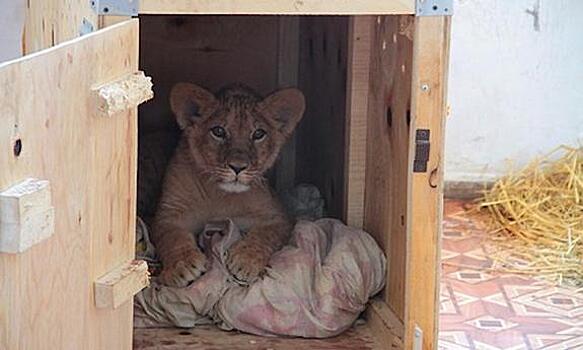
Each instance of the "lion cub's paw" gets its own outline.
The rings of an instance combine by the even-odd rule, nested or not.
[[[262,249],[258,245],[241,240],[234,244],[227,253],[226,266],[231,274],[239,281],[249,284],[254,282],[258,279],[263,276],[267,264],[270,256]]]
[[[165,260],[170,262],[163,267],[162,271],[159,276],[160,282],[171,287],[185,287],[202,275],[207,269],[207,259],[205,255],[197,249],[191,248],[175,253],[170,258]]]

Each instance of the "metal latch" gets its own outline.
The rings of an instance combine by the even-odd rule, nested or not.
[[[137,16],[139,9],[139,0],[90,0],[91,6],[94,11],[99,15],[131,16]]]
[[[417,129],[415,137],[415,155],[413,165],[413,172],[427,172],[427,164],[429,159],[430,149],[430,129]]]
[[[445,16],[453,14],[453,0],[416,0],[416,16]]]

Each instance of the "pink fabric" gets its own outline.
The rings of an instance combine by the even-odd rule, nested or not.
[[[263,279],[249,286],[244,286],[234,281],[222,263],[225,252],[232,243],[240,239],[240,233],[231,222],[220,232],[215,228],[206,230],[200,244],[210,252],[213,263],[210,271],[188,287],[180,289],[154,284],[136,297],[136,327],[159,326],[193,327],[198,324],[215,322],[224,329],[234,329],[258,335],[281,335],[318,338],[334,336],[349,328],[364,309],[369,298],[381,290],[384,285],[386,266],[386,258],[372,237],[363,231],[351,228],[334,219],[321,219],[315,222],[301,221],[296,224],[289,244],[271,258],[267,274]]]

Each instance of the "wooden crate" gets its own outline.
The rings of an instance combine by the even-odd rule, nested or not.
[[[0,192],[30,177],[50,181],[55,215],[55,233],[20,254],[0,253],[0,349],[130,349],[132,341],[132,308],[129,296],[144,283],[142,269],[132,266],[136,193],[135,189],[137,146],[137,101],[106,117],[95,102],[99,88],[142,69],[164,88],[164,73],[156,73],[156,56],[144,50],[156,36],[155,21],[166,21],[172,16],[196,15],[200,19],[213,15],[290,15],[260,18],[262,24],[275,27],[275,34],[260,40],[265,54],[269,56],[271,80],[260,90],[284,85],[299,85],[313,100],[327,103],[312,106],[293,140],[283,151],[273,177],[278,188],[299,180],[317,183],[330,203],[330,213],[370,232],[388,255],[387,288],[368,307],[365,324],[339,338],[326,340],[266,339],[205,329],[182,336],[171,330],[135,333],[136,344],[151,349],[170,341],[168,348],[206,347],[227,349],[290,348],[436,349],[438,304],[439,246],[441,228],[443,144],[450,21],[448,17],[415,17],[415,0],[370,1],[274,0],[141,0],[138,19],[97,15],[86,0],[29,1],[23,41],[27,57],[0,65]],[[426,169],[414,172],[415,158],[421,156],[419,144],[430,144]],[[154,129],[161,126],[147,116],[160,112],[155,102],[140,111],[145,124]],[[83,23],[100,30],[77,39]],[[323,55],[334,55],[336,66],[327,63]],[[323,73],[328,80],[319,82],[310,78]],[[417,140],[429,131],[428,142]],[[17,139],[23,149],[16,155]],[[316,145],[322,149],[306,156]],[[237,21],[237,16],[220,21]]]

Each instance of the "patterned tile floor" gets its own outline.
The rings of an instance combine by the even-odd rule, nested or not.
[[[583,290],[553,286],[531,277],[487,271],[492,263],[484,254],[482,243],[485,232],[478,217],[463,213],[464,202],[446,201],[442,251],[442,278],[441,285],[439,350],[496,350],[501,349],[516,350],[529,349],[527,350],[583,349]]]

